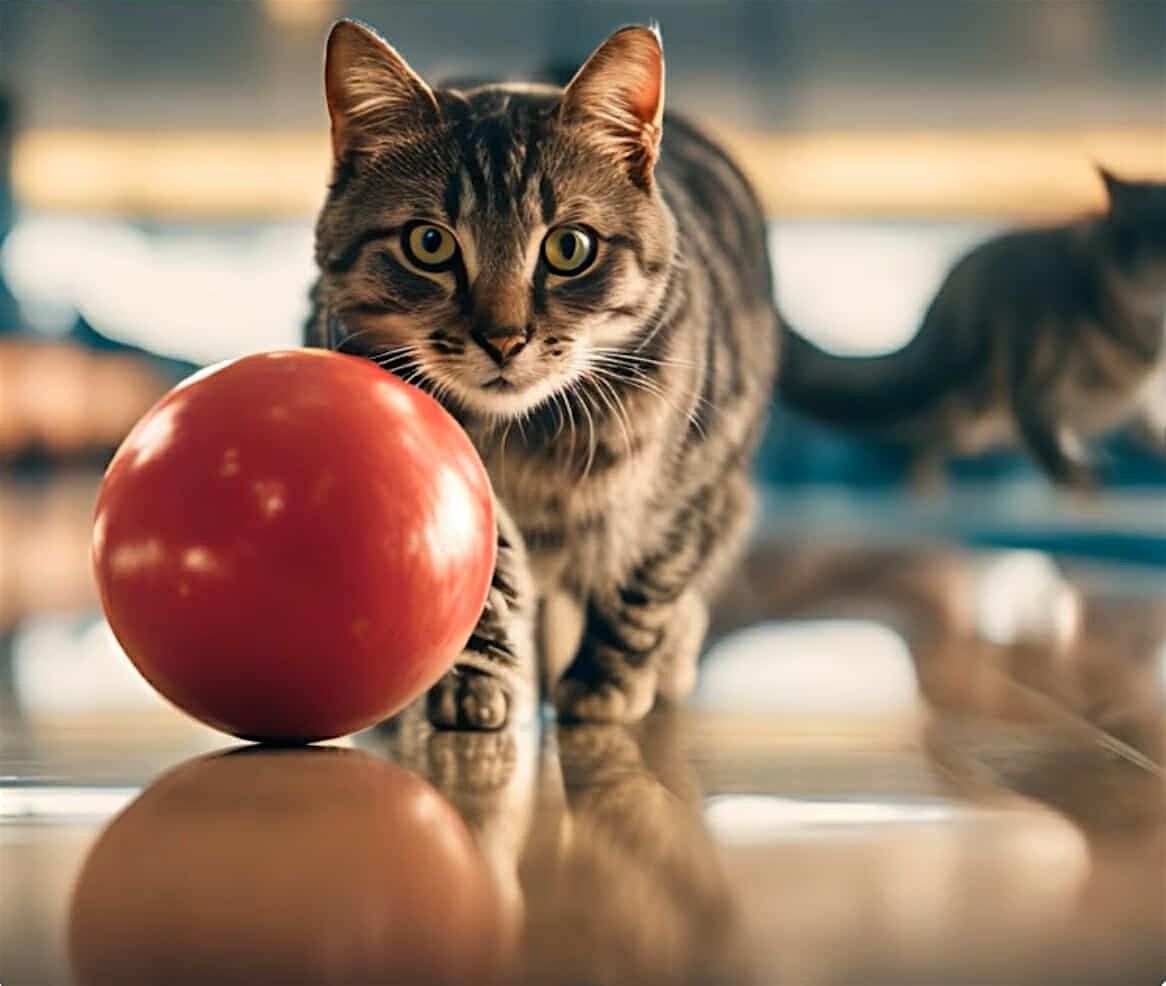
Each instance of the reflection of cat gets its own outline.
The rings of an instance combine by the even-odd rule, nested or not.
[[[1071,648],[1061,654],[1030,646],[1001,648],[955,639],[936,639],[915,655],[920,687],[933,711],[922,737],[930,758],[964,798],[992,801],[1010,793],[1052,810],[1076,826],[1088,855],[1063,934],[1078,942],[1076,981],[1103,984],[1158,983],[1166,969],[1166,781],[1163,689],[1159,661],[1166,630],[1166,603],[1088,601],[1080,634]],[[1065,981],[1053,967],[1047,981]]]
[[[732,984],[746,981],[731,895],[710,837],[702,823],[700,794],[679,746],[679,723],[673,715],[657,712],[634,733],[620,726],[583,726],[559,731],[563,803],[542,822],[558,833],[558,842],[524,859],[523,882],[527,902],[526,955],[531,982],[582,982],[612,984]]]
[[[961,783],[1009,789],[1052,806],[1078,824],[1091,840],[1104,841],[1115,835],[1125,837],[1131,830],[1166,826],[1166,738],[1163,731],[1164,694],[1158,667],[1158,651],[1166,639],[1166,602],[1087,600],[1079,634],[1066,650],[1059,652],[1036,646],[998,647],[958,638],[934,638],[915,652],[920,687],[935,713],[927,731],[931,751]],[[1019,756],[1017,744],[1028,745]]]
[[[750,560],[725,623],[749,622],[778,615],[875,615],[903,631],[926,705],[922,747],[951,795],[974,803],[957,817],[990,819],[1002,843],[980,842],[969,827],[945,821],[927,834],[887,836],[904,854],[873,877],[854,868],[855,856],[838,851],[840,893],[879,901],[858,926],[858,934],[917,934],[939,948],[972,955],[949,936],[962,934],[967,909],[984,899],[974,880],[1027,853],[1026,834],[1060,832],[1071,851],[1059,861],[1082,866],[1053,876],[1052,897],[1023,894],[1008,913],[1041,920],[1016,934],[1044,934],[1042,922],[1056,913],[1087,928],[1094,915],[1120,953],[1101,974],[1060,980],[1124,986],[1155,959],[1162,926],[1161,876],[1166,846],[1166,790],[1163,786],[1162,684],[1157,679],[1156,651],[1166,633],[1166,605],[1101,601],[1084,596],[1045,557],[1032,553],[819,548],[765,550]],[[760,876],[745,889],[729,883],[721,859],[736,867],[758,858],[715,843],[702,824],[701,797],[682,745],[688,716],[658,710],[637,726],[593,725],[560,728],[546,737],[541,759],[533,731],[472,734],[396,726],[394,753],[427,775],[466,818],[504,886],[512,920],[513,983],[739,984],[772,982],[776,951],[797,952],[785,924],[757,939],[758,893],[802,913],[806,854],[788,844],[774,855],[775,874],[792,865],[780,886]],[[928,846],[968,866],[945,875],[929,870],[920,893],[948,907],[938,918],[924,906],[883,914],[895,886],[916,900],[908,874],[917,848],[924,868],[935,865]],[[1005,599],[1024,617],[1040,599],[1075,600],[1072,624],[1047,635],[1026,618],[1008,622],[983,600]],[[878,978],[877,962],[900,960],[880,952],[880,939],[859,939],[855,954],[872,953],[869,982],[905,982],[906,978]],[[1005,645],[984,640],[986,614],[994,631],[1010,626],[1020,631]],[[1066,962],[1093,960],[1087,944],[1065,950]],[[1037,855],[1031,871],[1015,877],[1017,889],[1053,857]],[[1058,925],[1035,943],[1066,941]],[[997,933],[1006,922],[971,922]],[[856,675],[870,666],[855,653]],[[769,576],[776,569],[790,574],[776,583]],[[924,949],[918,968],[931,968]]]
[[[514,982],[633,984],[733,984],[746,981],[745,958],[737,946],[733,904],[711,838],[702,825],[700,793],[680,747],[680,725],[675,715],[659,710],[637,727],[584,725],[557,730],[557,753],[544,749],[537,786],[528,775],[531,735],[518,730],[492,734],[432,732],[405,722],[395,731],[394,755],[427,776],[464,815],[508,891],[512,914],[525,914],[513,977]]]
[[[1063,860],[1068,871],[1049,878],[1062,879],[1059,918],[1048,917],[1049,943],[1074,944],[1041,961],[1062,963],[1027,981],[1113,984],[1159,981],[1166,966],[1166,744],[1161,663],[1166,634],[1166,598],[1104,599],[1084,592],[1036,552],[912,551],[876,548],[856,550],[816,545],[811,548],[772,547],[755,552],[728,597],[735,607],[722,613],[722,628],[776,616],[870,616],[899,628],[908,644],[926,711],[920,740],[938,776],[959,796],[991,811],[995,805],[1017,812],[1017,824],[1001,820],[1002,844],[969,846],[970,855],[986,866],[1006,853],[1009,839],[1024,841],[1025,818],[1053,819],[1075,848]],[[954,826],[944,835],[961,844]],[[855,674],[867,666],[855,655]]]
[[[713,636],[765,618],[872,617],[895,627],[908,640],[921,693],[935,712],[932,739],[956,741],[964,722],[977,721],[989,736],[1024,725],[1057,727],[1051,735],[1074,743],[1064,764],[1044,764],[1026,781],[1010,769],[1034,763],[1031,757],[992,766],[990,784],[1021,789],[1052,804],[1065,799],[1064,811],[1083,825],[1097,827],[1166,818],[1162,687],[1159,650],[1166,641],[1166,598],[1092,598],[1064,576],[1049,558],[1032,551],[915,550],[875,547],[760,545],[748,556],[713,626]],[[1117,783],[1120,803],[1090,787],[1093,780],[1104,786],[1124,770]],[[1095,753],[1095,765],[1080,757],[1081,748]],[[1121,792],[1147,789],[1152,795],[1127,797]]]
[[[729,633],[735,628],[766,620],[831,616],[847,618],[864,617],[884,621],[913,642],[933,639],[976,638],[1025,642],[1059,649],[1068,645],[1078,632],[1080,594],[1046,555],[1032,551],[969,551],[946,546],[927,550],[909,547],[862,546],[822,543],[805,544],[762,542],[749,552],[714,615],[712,636]]]
[[[1166,182],[1128,182],[1102,170],[1110,203],[1105,214],[1058,227],[1013,232],[982,244],[954,265],[927,311],[918,334],[899,352],[872,358],[839,357],[826,353],[791,331],[781,367],[780,391],[787,404],[823,421],[908,444],[924,465],[937,463],[944,455],[1021,442],[1052,480],[1075,486],[1093,479],[1082,442],[1138,421],[1159,449],[1166,447]]]

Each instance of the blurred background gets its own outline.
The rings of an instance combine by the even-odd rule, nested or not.
[[[750,174],[769,213],[779,302],[796,327],[825,348],[848,353],[890,352],[907,342],[950,263],[976,242],[1011,225],[1061,221],[1103,205],[1096,161],[1126,175],[1166,178],[1166,4],[1161,0],[654,0],[649,4],[611,0],[382,0],[2,0],[0,10],[0,628],[7,653],[92,630],[94,605],[85,563],[90,509],[101,467],[132,422],[159,394],[193,367],[249,351],[298,344],[312,270],[312,221],[323,196],[329,154],[321,78],[322,44],[332,18],[350,14],[374,24],[429,78],[471,73],[515,79],[583,59],[614,26],[658,18],[667,49],[670,105],[694,115],[728,144]],[[1119,436],[1108,449],[1114,482],[1089,501],[1056,492],[1017,454],[951,463],[946,491],[926,499],[904,493],[902,454],[821,428],[777,408],[759,467],[767,494],[766,533],[901,543],[938,538],[967,544],[1026,547],[1121,563],[1137,584],[1160,589],[1166,558],[1166,469]]]
[[[951,263],[973,245],[1009,226],[1061,222],[1104,204],[1095,162],[1132,177],[1166,178],[1166,0],[4,0],[0,0],[0,718],[2,847],[11,890],[0,904],[7,981],[38,982],[20,963],[56,962],[46,982],[64,983],[64,910],[77,869],[98,829],[165,766],[226,739],[179,717],[135,674],[101,619],[87,564],[92,506],[104,463],[132,423],[159,395],[196,366],[256,350],[298,345],[312,273],[312,224],[324,192],[329,155],[321,76],[323,42],[333,17],[351,15],[375,24],[422,74],[520,77],[580,61],[619,24],[659,20],[668,58],[668,99],[723,139],[750,175],[769,214],[779,304],[800,331],[830,351],[875,354],[904,346]],[[1161,778],[1162,696],[1166,688],[1166,468],[1119,435],[1107,445],[1112,481],[1090,499],[1059,493],[1020,455],[998,454],[950,463],[946,488],[926,498],[906,491],[903,453],[824,429],[776,407],[757,468],[766,494],[758,548],[719,630],[741,629],[716,643],[694,703],[706,817],[755,931],[785,982],[840,982],[826,972],[879,949],[910,951],[937,970],[998,958],[1000,940],[1027,943],[1040,963],[1039,982],[1120,982],[1066,964],[1103,939],[1099,969],[1122,975],[1123,963],[1161,954]],[[1158,855],[1110,852],[1111,827],[1157,837]],[[861,982],[944,981],[940,975],[878,979],[862,965]],[[30,823],[52,817],[52,838]]]

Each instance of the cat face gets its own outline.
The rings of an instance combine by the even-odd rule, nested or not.
[[[1117,266],[1130,280],[1148,290],[1166,291],[1166,182],[1143,181],[1139,182],[1126,181],[1101,168],[1109,200],[1109,210],[1107,218],[1113,255]]]
[[[663,102],[663,60],[657,36],[646,28],[623,29],[602,45],[564,90],[540,86],[485,86],[465,91],[431,89],[375,34],[351,22],[340,22],[329,40],[326,76],[335,161],[334,180],[317,227],[317,254],[334,347],[368,355],[462,409],[494,419],[520,416],[586,376],[612,374],[620,352],[643,341],[666,289],[675,242],[673,224],[653,182]]]

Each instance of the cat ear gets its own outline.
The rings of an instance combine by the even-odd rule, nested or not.
[[[653,167],[659,152],[664,101],[664,60],[658,29],[634,26],[621,29],[606,40],[591,56],[566,87],[561,103],[560,118],[575,124],[594,146],[627,165],[634,181],[646,188],[650,186]]]
[[[334,159],[341,161],[353,153],[368,152],[392,142],[394,134],[416,126],[421,121],[433,122],[437,116],[437,104],[433,92],[396,51],[373,31],[354,21],[345,19],[334,25],[327,42],[325,66],[325,90],[331,121]]]
[[[1130,183],[1124,181],[1104,166],[1097,164],[1095,168],[1105,187],[1109,205],[1111,211],[1128,198]]]

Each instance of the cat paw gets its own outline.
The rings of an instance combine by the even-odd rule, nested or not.
[[[1107,457],[1087,457],[1083,455],[1067,457],[1047,470],[1050,478],[1054,483],[1067,491],[1090,495],[1096,492],[1112,478],[1112,460]]]
[[[490,731],[501,729],[507,725],[510,715],[511,695],[508,683],[500,678],[469,666],[457,665],[429,690],[426,704],[428,721],[438,730],[457,730]]]
[[[516,743],[511,731],[459,731],[440,730],[432,733],[428,740],[428,778],[442,791],[454,790],[466,793],[480,794],[493,792],[505,787],[513,773],[516,762]]]
[[[617,724],[588,722],[584,723],[563,724],[556,734],[556,739],[562,771],[566,774],[569,766],[575,770],[607,764],[625,764],[639,760],[638,747],[631,731],[626,726]]]
[[[1097,493],[1109,481],[1111,470],[1107,464],[1094,462],[1075,464],[1060,477],[1061,484],[1071,491],[1090,496]]]
[[[631,723],[640,721],[653,707],[656,697],[657,676],[654,670],[645,670],[622,677],[619,681],[609,678],[590,681],[568,674],[559,683],[555,691],[554,700],[560,721],[568,723],[586,722],[597,723]]]

